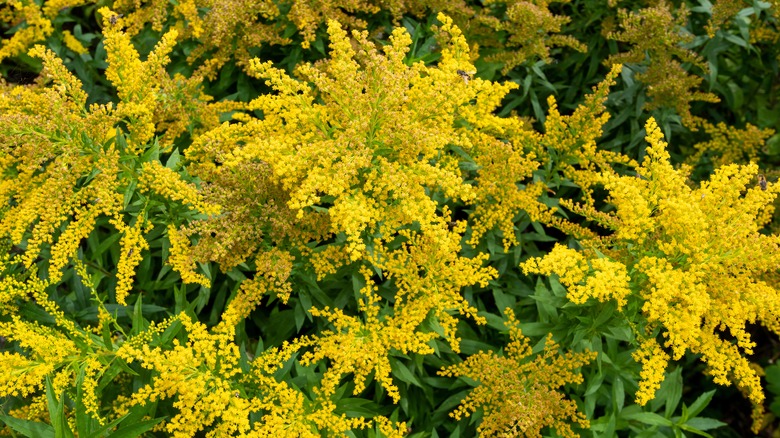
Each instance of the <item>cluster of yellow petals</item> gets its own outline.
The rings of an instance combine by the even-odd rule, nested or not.
[[[758,152],[763,148],[767,141],[775,132],[771,129],[761,129],[748,123],[742,130],[721,122],[714,124],[704,121],[699,121],[699,129],[709,135],[711,139],[693,145],[697,151],[686,159],[686,163],[693,165],[697,163],[705,156],[710,159],[715,167],[733,163],[755,162],[758,158]]]
[[[50,248],[49,281],[57,282],[82,243],[97,226],[99,218],[106,217],[121,236],[121,252],[117,266],[116,300],[123,304],[132,287],[134,273],[148,246],[144,236],[151,226],[144,213],[130,224],[124,214],[126,205],[122,195],[137,184],[139,193],[159,196],[170,201],[183,203],[205,214],[218,214],[219,207],[205,202],[195,186],[185,183],[177,173],[155,161],[143,162],[145,153],[158,144],[153,140],[161,91],[156,78],[169,77],[164,68],[175,40],[173,34],[165,38],[143,63],[119,23],[111,24],[112,11],[101,9],[107,27],[105,42],[109,67],[106,74],[117,88],[120,99],[119,105],[86,105],[87,97],[80,83],[51,51],[36,45],[28,54],[42,59],[44,68],[38,84],[31,87],[20,86],[4,89],[0,95],[2,154],[0,166],[7,175],[15,175],[0,182],[0,194],[15,202],[0,214],[0,234],[25,249],[20,261],[29,268],[38,260],[42,252]],[[44,106],[48,111],[34,116]]]
[[[142,164],[141,174],[138,178],[138,187],[141,192],[146,193],[151,192],[170,200],[181,202],[189,206],[190,208],[207,215],[217,215],[221,212],[219,205],[212,204],[205,201],[195,185],[182,180],[179,174],[170,168],[164,166],[158,161],[150,161]]]
[[[66,364],[79,364],[87,413],[99,419],[98,382],[108,355],[151,371],[151,382],[116,403],[120,415],[133,406],[169,399],[178,413],[159,427],[172,436],[192,436],[207,430],[207,436],[316,436],[375,426],[388,436],[401,436],[405,426],[383,418],[346,418],[330,399],[350,375],[357,396],[374,380],[397,403],[401,393],[393,381],[394,354],[432,354],[434,339],[444,338],[459,353],[458,324],[464,316],[481,325],[486,321],[461,292],[468,286],[486,287],[497,275],[486,254],[463,255],[466,244],[476,247],[487,233],[501,232],[505,251],[519,244],[515,231],[517,214],[576,233],[585,249],[580,251],[560,245],[521,266],[526,274],[557,275],[573,303],[615,300],[620,311],[640,302],[644,330],[633,358],[643,366],[636,403],[646,404],[660,385],[668,360],[699,353],[717,384],[735,384],[753,401],[757,418],[764,398],[756,372],[746,358],[755,345],[745,327],[757,322],[780,334],[780,304],[772,273],[780,264],[779,238],[759,232],[769,221],[778,184],[748,187],[758,166],[723,165],[700,188],[690,188],[685,171],[673,168],[660,131],[652,119],[647,124],[648,157],[642,165],[595,146],[608,117],[603,103],[621,68],[617,65],[572,116],[561,116],[552,98],[544,135],[528,130],[518,118],[500,118],[492,113],[515,86],[470,77],[473,53],[453,19],[441,14],[438,35],[442,56],[437,65],[406,64],[412,38],[402,27],[394,30],[387,45],[378,50],[365,31],[348,33],[337,21],[328,21],[331,59],[298,67],[294,76],[240,52],[247,71],[274,89],[245,105],[214,104],[198,90],[197,80],[170,75],[164,70],[179,35],[228,41],[236,37],[226,24],[280,14],[275,5],[185,0],[174,6],[177,23],[143,62],[129,37],[147,23],[161,30],[168,4],[154,2],[125,16],[101,7],[108,64],[106,75],[117,88],[119,104],[86,106],[86,93],[54,54],[37,45],[28,53],[44,60],[43,79],[33,87],[3,88],[0,97],[0,171],[16,176],[0,181],[0,195],[15,202],[0,212],[0,237],[25,248],[19,260],[32,274],[27,280],[0,278],[0,306],[11,321],[0,322],[0,331],[30,354],[0,352],[0,365],[19,374],[0,374],[0,396],[34,396],[52,375],[56,389],[68,388],[75,374]],[[68,320],[44,292],[71,262],[85,278],[86,268],[72,258],[103,216],[121,236],[114,298],[126,306],[136,270],[149,248],[147,210],[128,221],[124,193],[136,182],[139,195],[160,197],[204,214],[185,226],[168,224],[169,262],[185,282],[210,287],[209,279],[196,271],[196,262],[218,262],[224,272],[251,260],[255,275],[233,293],[219,324],[211,330],[182,313],[118,343],[99,346],[91,336],[115,323],[103,306],[98,311],[99,327],[84,331]],[[568,421],[587,427],[587,419],[557,390],[564,384],[582,382],[575,370],[590,361],[596,353],[560,353],[550,336],[543,353],[529,362],[532,351],[511,312],[506,312],[511,340],[502,356],[484,351],[440,372],[447,376],[466,376],[480,382],[452,415],[458,420],[484,407],[480,433],[518,435],[553,426],[563,436],[574,436]],[[334,307],[309,308],[309,315],[327,321],[329,329],[265,351],[244,365],[234,331],[271,293],[287,303],[295,292],[289,280],[296,265],[307,264],[321,281],[348,265],[359,270],[358,314]],[[543,27],[533,41],[509,41],[524,48],[510,63],[547,54],[551,45],[581,48],[575,40],[552,37],[567,20],[550,13],[547,1],[511,3],[507,28],[527,18]],[[584,204],[563,200],[560,205],[613,232],[604,239],[555,215],[555,209],[540,202],[549,182],[532,180],[548,163],[583,190]],[[196,135],[186,154],[201,185],[187,183],[177,172],[144,154],[157,146],[169,152],[178,134],[192,130]],[[289,360],[324,369],[323,381],[309,395],[273,376]],[[701,124],[714,139],[699,149],[754,157],[755,145],[724,147],[758,131],[750,127],[739,133]],[[640,45],[633,24],[643,17],[666,29],[674,20],[662,7],[624,17],[624,31],[613,36],[647,50],[660,51],[666,47]],[[0,46],[0,60],[50,31],[21,3],[10,6],[27,14],[28,27]],[[17,300],[33,300],[54,316],[58,329],[39,326],[12,316]],[[291,18],[307,39],[319,23],[293,6]],[[51,248],[49,279],[36,279],[34,267],[45,248]],[[603,186],[614,212],[597,211],[592,188]],[[199,74],[208,76],[232,54],[217,52]],[[242,43],[242,49],[272,40],[270,28]],[[450,205],[474,207],[466,219],[456,219]],[[184,332],[164,346],[160,336],[181,325]],[[220,112],[239,108],[232,122],[218,125]],[[636,176],[620,175],[610,169],[616,164],[636,169]],[[68,33],[65,42],[77,54],[84,48]],[[172,104],[178,91],[187,95],[186,104]],[[48,115],[28,117],[45,103]],[[673,102],[685,117],[688,102]],[[130,8],[132,1],[117,1],[115,9]],[[686,52],[670,52],[678,58],[695,60]],[[375,11],[356,1],[353,10]],[[655,90],[659,102],[672,91]],[[392,301],[379,292],[389,288]],[[198,118],[198,130],[187,119]]]
[[[556,274],[563,285],[568,289],[567,298],[574,303],[583,304],[590,298],[595,298],[601,302],[615,300],[619,308],[625,306],[631,290],[628,286],[630,279],[625,264],[605,258],[587,258],[580,252],[557,243],[552,250],[542,258],[531,258],[521,266],[526,275],[532,273],[547,275]]]
[[[693,129],[702,119],[691,114],[691,101],[720,102],[714,93],[699,91],[703,78],[687,71],[682,64],[690,64],[707,72],[709,67],[702,57],[692,50],[685,48],[684,44],[694,37],[687,32],[681,31],[689,17],[689,9],[685,6],[673,8],[671,4],[666,2],[659,2],[637,11],[618,10],[620,30],[608,33],[608,39],[630,44],[630,50],[612,55],[604,62],[608,64],[625,64],[630,63],[647,65],[646,71],[634,74],[636,78],[646,84],[649,100],[644,106],[648,110],[664,107],[674,108],[682,120],[683,125]]]
[[[54,31],[51,21],[46,17],[40,7],[36,2],[17,1],[9,1],[0,6],[0,20],[6,23],[11,23],[15,26],[25,22],[25,26],[16,32],[9,38],[4,38],[0,44],[0,60],[19,55],[25,53],[32,45],[45,39]]]
[[[168,237],[171,244],[168,260],[167,261],[175,271],[179,273],[182,279],[185,284],[199,284],[205,287],[210,287],[210,280],[203,275],[196,272],[195,263],[188,250],[190,241],[174,226],[168,226]]]
[[[223,336],[210,334],[203,324],[192,321],[184,315],[179,315],[176,320],[182,324],[187,332],[188,341],[184,346],[175,338],[171,349],[152,348],[147,344],[139,346],[131,339],[124,343],[117,352],[118,356],[130,363],[138,361],[143,368],[155,371],[156,376],[153,382],[133,393],[132,404],[144,404],[176,396],[173,404],[179,413],[165,423],[165,430],[172,436],[190,436],[219,420],[218,424],[207,436],[236,435],[250,431],[250,423],[247,415],[251,401],[236,395],[230,379],[241,372],[238,362],[240,356],[237,345],[229,341]]]
[[[716,383],[737,385],[754,404],[754,419],[761,419],[763,397],[758,374],[745,356],[752,354],[754,345],[746,325],[758,323],[780,334],[780,301],[774,272],[780,264],[780,237],[760,232],[771,218],[772,203],[780,189],[776,184],[765,183],[750,185],[759,171],[755,164],[722,166],[696,189],[688,186],[686,170],[675,169],[670,163],[666,145],[653,119],[647,122],[647,159],[636,169],[638,176],[621,176],[604,172],[600,180],[609,193],[608,202],[616,208],[608,214],[581,205],[575,211],[614,232],[608,238],[582,241],[586,250],[581,252],[558,245],[546,257],[529,260],[522,266],[527,273],[557,274],[573,302],[583,302],[588,298],[614,298],[620,307],[633,300],[638,300],[647,328],[660,327],[663,340],[645,339],[634,356],[644,367],[636,402],[641,404],[650,400],[663,379],[663,372],[669,359],[679,359],[688,352],[701,355]],[[668,355],[662,346],[672,351]]]
[[[644,405],[649,401],[655,398],[655,393],[660,387],[665,378],[665,373],[670,357],[668,353],[662,348],[654,338],[649,338],[642,341],[639,346],[632,354],[632,358],[643,366],[640,375],[639,387],[635,395],[635,400],[637,404]]]
[[[575,401],[565,399],[559,388],[568,383],[580,383],[584,380],[577,369],[590,362],[597,356],[595,352],[570,353],[561,354],[551,335],[546,340],[543,352],[528,360],[533,353],[529,339],[523,336],[516,319],[510,309],[506,309],[506,323],[509,329],[510,341],[505,348],[503,356],[491,351],[474,354],[461,363],[444,368],[439,374],[445,376],[464,376],[477,381],[480,385],[471,391],[451,415],[456,420],[467,417],[481,407],[485,414],[478,428],[480,436],[528,437],[539,436],[542,429],[550,426],[561,436],[573,438],[577,436],[566,421],[576,422],[581,427],[588,427],[589,423],[583,414],[578,412]]]

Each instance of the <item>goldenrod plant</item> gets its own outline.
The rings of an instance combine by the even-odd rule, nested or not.
[[[616,210],[607,214],[568,201],[563,205],[614,232],[606,237],[581,241],[584,253],[557,244],[545,257],[531,259],[522,264],[525,272],[557,275],[568,290],[567,296],[573,303],[583,303],[591,297],[600,301],[614,300],[618,311],[627,312],[640,347],[633,357],[643,364],[642,379],[635,397],[640,405],[652,399],[664,378],[670,359],[679,360],[688,351],[699,355],[716,383],[737,385],[753,404],[754,432],[762,425],[764,396],[760,383],[760,370],[744,356],[753,353],[756,344],[747,330],[748,324],[760,324],[777,334],[780,309],[777,305],[778,292],[774,287],[780,247],[777,236],[760,234],[760,230],[771,217],[778,185],[760,184],[747,187],[758,170],[756,165],[723,165],[696,190],[686,186],[686,172],[672,168],[661,132],[652,118],[646,124],[649,146],[646,159],[637,170],[637,176],[602,173],[602,183],[609,194],[607,200]]]
[[[157,1],[22,1],[0,5],[5,36],[0,45],[0,419],[2,436],[351,437],[500,436],[744,436],[775,431],[780,377],[774,359],[780,331],[777,283],[780,254],[776,231],[778,88],[768,78],[778,63],[773,4],[600,2],[590,0],[453,2]]]

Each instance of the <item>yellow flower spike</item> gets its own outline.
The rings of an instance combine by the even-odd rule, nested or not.
[[[257,271],[255,278],[243,281],[237,294],[228,304],[222,314],[222,320],[214,331],[222,333],[229,333],[257,307],[264,296],[274,293],[283,303],[287,303],[292,292],[292,287],[287,278],[292,273],[294,258],[291,254],[278,248],[274,248],[266,252],[260,253],[255,260]]]
[[[380,318],[379,314],[381,298],[377,294],[378,288],[371,279],[373,273],[364,266],[360,269],[366,284],[360,291],[362,296],[360,308],[363,313],[363,318],[350,316],[337,309],[311,309],[311,314],[316,317],[324,317],[333,324],[334,330],[325,332],[316,337],[317,346],[314,351],[305,353],[302,357],[302,363],[309,364],[328,358],[331,364],[325,374],[321,389],[325,395],[333,394],[343,376],[350,373],[354,374],[354,394],[360,394],[366,387],[366,379],[372,372],[376,381],[381,384],[396,404],[400,399],[400,395],[390,376],[391,370],[389,359],[390,351],[394,349],[406,354],[411,353],[429,354],[434,351],[427,342],[439,336],[434,333],[423,333],[415,331],[425,318],[427,313],[412,313],[406,311],[411,305],[400,306],[393,316]]]
[[[697,129],[709,135],[710,139],[693,145],[697,152],[687,157],[685,162],[692,165],[697,164],[706,155],[716,168],[728,164],[753,162],[757,160],[759,151],[765,146],[767,140],[776,132],[771,129],[761,129],[748,123],[742,129],[720,122],[716,125],[703,121],[697,125]]]
[[[194,38],[198,38],[203,34],[204,28],[204,24],[198,12],[198,6],[194,0],[185,0],[178,2],[174,9],[174,12],[180,14],[187,22],[187,26]]]
[[[333,21],[330,25],[332,59],[320,68],[305,65],[298,68],[298,74],[308,77],[325,98],[325,105],[315,104],[305,82],[295,81],[266,63],[251,62],[253,75],[265,78],[279,93],[274,96],[261,96],[249,106],[263,110],[265,119],[251,124],[263,131],[245,146],[231,152],[230,167],[249,160],[260,160],[272,164],[274,176],[291,194],[288,206],[297,212],[297,220],[306,217],[306,209],[319,203],[324,194],[338,199],[328,211],[333,229],[347,230],[352,254],[355,258],[364,247],[361,231],[376,225],[380,216],[389,222],[390,227],[406,223],[422,213],[429,216],[435,208],[421,187],[437,185],[448,195],[468,200],[475,199],[471,187],[463,184],[458,169],[447,160],[431,165],[419,159],[432,160],[441,155],[448,142],[440,133],[453,130],[448,118],[427,122],[432,108],[437,112],[448,111],[469,101],[471,96],[444,94],[441,86],[430,82],[431,77],[445,77],[425,74],[425,66],[406,67],[402,56],[408,49],[410,38],[402,29],[394,32],[391,46],[384,49],[388,57],[382,58],[363,34],[354,34],[364,51],[358,54],[339,25]],[[498,87],[478,102],[486,102],[477,112],[489,112],[507,89]],[[433,93],[441,95],[439,101],[428,98]],[[369,137],[359,138],[359,132],[369,132]],[[404,111],[412,111],[413,118],[403,116]],[[357,177],[364,173],[369,176],[364,182]],[[353,191],[358,184],[362,185],[361,194]],[[453,140],[460,142],[462,136],[450,135]],[[441,69],[428,69],[431,74]],[[382,203],[371,205],[378,198]],[[321,170],[313,173],[312,166]]]
[[[515,230],[514,219],[518,211],[525,210],[535,219],[540,219],[548,209],[536,200],[546,188],[545,184],[529,185],[523,190],[518,190],[516,181],[529,176],[539,166],[538,162],[525,155],[522,149],[518,150],[510,143],[503,142],[484,137],[475,140],[475,161],[483,167],[478,172],[475,197],[470,201],[477,205],[471,216],[472,222],[472,234],[468,244],[476,246],[485,233],[497,227],[503,234],[503,243],[505,251],[518,244]]]
[[[16,87],[0,99],[3,114],[0,135],[5,145],[2,167],[16,176],[0,182],[0,191],[9,199],[13,196],[16,204],[3,214],[0,230],[17,245],[27,237],[27,249],[21,258],[26,266],[31,267],[44,247],[51,247],[50,281],[56,282],[83,239],[93,230],[97,216],[112,215],[121,209],[121,194],[117,194],[118,153],[112,146],[97,153],[94,148],[94,142],[104,143],[107,138],[113,137],[117,120],[109,106],[92,105],[89,109],[85,108],[87,97],[80,82],[69,72],[55,55],[41,46],[35,46],[28,53],[43,60],[42,87]],[[46,100],[47,112],[39,113],[43,100]],[[83,185],[81,181],[89,175],[88,184]],[[63,222],[70,223],[60,232]]]
[[[7,22],[26,22],[27,26],[16,31],[13,35],[8,38],[4,38],[0,43],[0,61],[10,57],[18,56],[28,50],[30,46],[37,42],[41,42],[53,33],[54,29],[50,20],[44,16],[40,7],[36,2],[19,2],[9,2],[10,9],[12,10],[13,18]]]
[[[11,321],[0,323],[0,332],[9,342],[14,341],[26,352],[24,356],[14,352],[7,351],[0,353],[0,363],[4,370],[14,371],[0,374],[0,396],[8,396],[27,397],[44,387],[45,377],[50,375],[58,368],[62,367],[79,354],[79,350],[74,342],[68,335],[57,330],[34,323],[21,320],[18,316],[12,316]],[[60,387],[68,383],[59,383]]]
[[[328,433],[341,435],[352,429],[368,427],[369,423],[363,418],[348,418],[343,414],[334,413],[336,406],[329,398],[322,386],[312,388],[314,399],[309,399],[301,391],[291,388],[286,382],[278,382],[273,377],[273,373],[302,348],[314,344],[313,339],[299,338],[291,343],[285,341],[281,347],[267,350],[252,361],[250,374],[244,379],[245,384],[258,388],[261,395],[253,399],[251,407],[255,410],[262,410],[263,415],[254,425],[253,432],[261,436],[295,436],[316,437]],[[381,418],[374,417],[374,421],[385,423]]]
[[[536,257],[528,260],[520,265],[525,275],[534,274],[550,275],[554,274],[558,275],[562,285],[569,287],[574,286],[583,281],[588,273],[588,266],[585,258],[580,252],[566,247],[560,244],[556,244],[550,252],[543,257]]]
[[[639,347],[632,355],[633,359],[642,365],[642,369],[640,375],[639,389],[635,395],[635,402],[639,405],[643,406],[649,401],[654,399],[656,391],[659,389],[665,377],[665,373],[670,357],[652,337],[641,342]]]
[[[168,230],[168,237],[171,243],[171,246],[167,263],[171,265],[175,271],[179,273],[182,279],[185,284],[199,284],[207,288],[211,286],[210,281],[203,275],[195,272],[195,263],[189,249],[190,246],[189,239],[184,235],[173,225],[169,225]]]
[[[41,45],[37,45],[28,51],[28,55],[32,57],[36,57],[42,60],[43,66],[41,73],[42,76],[54,82],[62,95],[67,98],[67,105],[80,113],[84,112],[87,98],[87,94],[82,88],[82,84],[64,65],[61,59],[52,51]]]
[[[552,426],[560,436],[576,437],[568,422],[576,423],[581,427],[588,427],[589,423],[585,416],[577,410],[576,403],[567,399],[557,390],[567,383],[582,383],[582,376],[576,369],[592,361],[596,356],[596,352],[570,353],[560,354],[557,345],[549,335],[543,352],[530,361],[526,359],[532,355],[532,349],[528,339],[524,337],[511,309],[505,309],[510,338],[502,357],[493,352],[480,352],[469,357],[463,362],[440,370],[439,375],[454,377],[465,376],[478,382],[478,386],[472,390],[450,416],[457,421],[469,416],[478,409],[484,409],[484,416],[477,430],[481,436],[534,436],[544,428]]]
[[[220,206],[208,203],[204,200],[202,195],[194,184],[189,184],[182,180],[181,176],[173,170],[164,166],[158,161],[150,161],[142,164],[141,174],[138,179],[138,189],[143,193],[148,193],[152,192],[173,201],[178,201],[187,205],[191,208],[207,215],[218,215],[220,212]]]
[[[342,377],[350,373],[354,374],[355,387],[353,393],[358,396],[366,387],[366,378],[373,373],[375,379],[384,388],[396,404],[400,401],[400,395],[390,376],[391,370],[389,359],[390,349],[397,349],[405,354],[414,352],[422,354],[429,354],[433,352],[427,342],[438,335],[434,333],[424,334],[411,332],[402,320],[395,318],[381,321],[375,316],[365,316],[367,322],[362,322],[357,318],[345,315],[340,310],[322,311],[312,309],[311,314],[316,317],[324,317],[332,322],[336,330],[324,332],[316,337],[317,347],[314,351],[305,353],[301,360],[304,365],[311,364],[327,358],[330,362],[321,386],[324,395],[332,395],[336,390]]]
[[[401,27],[393,29],[392,33],[389,38],[391,44],[383,46],[383,50],[387,57],[392,61],[390,65],[400,66],[405,56],[409,53],[411,45],[413,41],[410,34]]]
[[[778,290],[776,269],[780,264],[780,236],[761,233],[780,187],[756,180],[759,166],[731,164],[718,167],[711,177],[694,190],[688,185],[688,168],[678,169],[671,165],[666,143],[655,121],[651,118],[646,125],[648,146],[645,161],[636,168],[637,176],[620,176],[604,170],[597,181],[605,188],[614,211],[606,213],[588,205],[561,204],[612,231],[609,237],[581,241],[585,249],[579,252],[557,246],[546,257],[530,259],[522,265],[525,273],[558,274],[572,302],[582,302],[585,298],[614,299],[620,307],[629,299],[640,300],[643,326],[660,328],[661,338],[645,339],[641,336],[634,358],[643,365],[637,403],[647,403],[660,385],[668,359],[678,360],[687,354],[700,355],[715,383],[737,386],[754,405],[754,418],[761,418],[763,396],[759,378],[746,356],[752,353],[756,345],[747,329],[748,324],[758,323],[780,335],[780,294]]]
[[[88,53],[88,50],[84,46],[70,31],[65,30],[62,32],[63,38],[63,44],[71,50],[79,55]]]
[[[63,13],[63,10],[67,8],[72,8],[88,4],[92,4],[97,2],[94,0],[46,0],[43,6],[42,10],[48,18],[55,18],[58,14]]]
[[[126,305],[126,298],[133,287],[133,278],[135,274],[135,268],[139,265],[143,258],[142,251],[149,249],[149,245],[144,237],[141,229],[142,221],[138,220],[134,226],[128,226],[116,218],[112,218],[111,222],[122,235],[120,242],[121,252],[117,268],[117,284],[115,293],[117,303],[121,305]]]
[[[509,71],[527,61],[540,59],[551,63],[550,52],[551,47],[567,47],[582,52],[587,51],[587,46],[569,35],[562,35],[562,28],[571,20],[567,15],[554,15],[550,9],[550,3],[568,4],[569,0],[552,1],[542,0],[516,1],[501,2],[506,5],[506,15],[501,21],[491,17],[481,17],[484,22],[494,32],[508,33],[506,42],[501,43],[505,48],[497,53],[486,57],[487,61],[504,63],[501,74],[506,75]],[[488,0],[484,5],[495,4],[495,0]]]
[[[468,72],[474,71],[474,67],[470,60],[470,49],[464,35],[460,29],[453,24],[453,19],[443,13],[439,13],[436,19],[442,23],[439,30],[439,40],[442,45],[441,56],[438,66],[441,71],[454,73],[458,70]]]
[[[249,418],[250,412],[265,409],[264,403],[271,402],[285,396],[281,392],[284,385],[277,382],[265,372],[246,375],[247,383],[251,380],[262,399],[248,398],[232,386],[242,373],[239,363],[240,353],[230,334],[209,331],[202,323],[192,320],[183,313],[158,325],[152,325],[144,332],[127,340],[117,351],[117,355],[128,362],[138,362],[141,367],[153,371],[151,382],[134,393],[125,406],[142,405],[155,400],[173,399],[172,406],[179,412],[160,426],[162,430],[174,436],[190,436],[209,427],[230,436],[248,433],[251,429]],[[184,345],[174,340],[173,345],[150,348],[148,344],[152,337],[161,333],[176,320],[180,321],[187,333]],[[299,348],[307,345],[305,340],[289,348],[267,351],[268,358],[258,357],[252,363],[253,367],[274,364],[277,368]],[[274,372],[269,366],[268,373]]]
[[[630,50],[610,56],[604,63],[645,63],[649,56],[650,61],[645,72],[635,74],[635,78],[647,85],[647,93],[650,98],[645,104],[645,110],[651,110],[661,107],[670,107],[675,109],[682,120],[682,124],[692,129],[703,120],[692,115],[690,110],[691,102],[695,100],[706,102],[719,102],[719,98],[712,93],[698,91],[703,78],[699,76],[690,74],[681,66],[686,62],[707,72],[708,66],[704,59],[692,50],[685,48],[685,44],[693,38],[690,33],[681,31],[687,24],[690,10],[685,7],[674,8],[668,3],[662,2],[653,6],[634,11],[620,10],[618,14],[621,30],[608,33],[607,38],[631,44]]]
[[[120,101],[116,109],[117,113],[127,120],[130,133],[129,145],[132,152],[138,153],[155,135],[154,114],[157,107],[158,93],[161,83],[169,77],[164,67],[169,61],[168,55],[176,44],[177,31],[173,30],[166,32],[144,62],[140,61],[140,56],[133,46],[130,35],[122,31],[122,24],[117,14],[105,6],[98,11],[103,17],[104,33],[104,43],[109,66],[106,71],[106,76],[116,88]]]
[[[105,369],[104,364],[94,356],[89,356],[84,362],[84,377],[81,389],[83,393],[82,402],[85,408],[85,412],[93,418],[97,419],[100,425],[106,424],[106,420],[100,416],[100,408],[101,400],[98,400],[96,391],[99,383],[100,376]]]
[[[638,163],[621,154],[600,150],[596,147],[597,141],[602,136],[602,128],[609,118],[605,105],[610,88],[615,82],[622,69],[621,65],[615,64],[602,82],[600,82],[586,98],[584,103],[578,106],[572,115],[564,116],[558,111],[556,102],[553,96],[548,97],[549,110],[545,123],[544,135],[535,142],[530,142],[534,148],[535,155],[544,165],[549,158],[548,150],[555,150],[557,158],[554,163],[556,170],[580,186],[584,192],[586,205],[593,205],[592,188],[601,183],[602,172],[611,172],[612,164],[621,164],[635,167]]]

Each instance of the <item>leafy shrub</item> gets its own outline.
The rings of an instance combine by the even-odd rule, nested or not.
[[[0,45],[0,140],[0,246],[0,388],[3,434],[33,436],[472,436],[660,436],[739,434],[769,430],[777,410],[760,383],[778,330],[778,247],[775,216],[776,101],[777,25],[773,4],[597,2],[203,2],[12,2],[0,9],[7,36]],[[736,386],[753,408],[725,424],[726,413],[707,404]],[[776,366],[767,367],[768,394],[777,394]]]

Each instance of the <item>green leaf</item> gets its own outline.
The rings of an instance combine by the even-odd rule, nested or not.
[[[105,434],[127,418],[128,418],[129,414],[125,414],[125,415],[99,428],[94,430],[89,434],[85,434],[84,436],[90,438],[102,438]],[[81,437],[82,435],[78,435]]]
[[[147,403],[144,405],[135,405],[130,408],[130,412],[119,418],[92,432],[89,438],[101,438],[109,431],[113,429],[122,423],[127,425],[108,435],[112,437],[121,436],[140,436],[147,430],[167,417],[162,417],[150,420],[142,421],[144,417],[148,416],[150,412],[153,412],[157,405],[156,401],[155,403]],[[144,423],[152,423],[150,425]],[[150,426],[143,430],[146,426]]]
[[[613,405],[616,412],[620,412],[623,408],[625,400],[625,390],[623,381],[620,376],[616,376],[613,385]]]
[[[665,407],[665,416],[668,418],[672,416],[676,410],[682,395],[683,383],[681,374],[682,368],[678,367],[667,375],[663,383],[665,387],[665,396],[661,397],[666,400]]]
[[[126,150],[128,146],[126,140],[122,131],[121,128],[117,127],[116,129],[115,136],[115,142],[117,146],[117,148],[120,152],[124,152]]]
[[[109,324],[103,324],[102,329],[102,338],[105,348],[109,351],[113,351],[114,349],[113,345],[113,341],[111,337],[111,330],[109,326]]]
[[[316,39],[316,40],[312,42],[311,47],[313,48],[322,55],[325,56],[326,52],[324,42],[322,37]]]
[[[160,146],[157,138],[155,137],[151,146],[144,152],[140,158],[141,162],[159,161]]]
[[[54,428],[50,425],[43,423],[20,419],[0,414],[0,421],[13,430],[29,438],[55,438],[55,433]]]
[[[165,164],[166,167],[172,169],[177,169],[179,165],[181,159],[181,155],[178,148],[175,148],[171,153],[168,159]]]
[[[587,388],[584,397],[594,393],[599,390],[604,380],[604,375],[600,372],[595,376],[590,378],[587,382]]]
[[[169,345],[175,337],[183,327],[183,324],[177,319],[172,322],[161,335],[160,338],[161,345]]]
[[[118,371],[113,371],[113,368],[105,372],[103,377],[113,374],[112,379],[122,371],[135,376],[139,376],[139,374],[129,367],[125,360],[117,357],[112,361],[112,365],[116,365]]]
[[[680,426],[686,430],[694,431],[685,427],[686,426],[698,430],[702,431],[714,429],[722,427],[728,424],[712,418],[702,417],[697,417],[689,419],[684,425]]]
[[[535,300],[540,322],[548,322],[557,320],[558,316],[558,307],[556,303],[555,297],[550,290],[546,288],[543,281],[540,277],[536,283],[535,289],[532,298]]]
[[[186,296],[186,285],[180,284],[173,287],[174,297],[174,314],[178,314],[185,310],[189,305]]]
[[[137,184],[137,180],[131,180],[128,184],[123,194],[123,209],[127,210],[128,206],[132,200],[134,195]]]
[[[66,416],[64,414],[64,391],[58,401],[51,382],[51,378],[47,376],[45,381],[46,389],[47,404],[51,423],[54,428],[55,438],[73,438],[74,436],[68,424]]]
[[[391,365],[391,372],[393,376],[397,378],[401,381],[405,383],[414,385],[421,388],[425,388],[424,387],[419,380],[415,375],[403,362],[398,359],[393,357],[389,357],[389,361]]]
[[[637,421],[644,424],[656,426],[665,426],[670,427],[674,424],[672,421],[658,414],[650,412],[638,412],[640,413],[628,414],[621,416],[627,420],[632,420]]]
[[[133,423],[119,429],[115,432],[108,435],[112,438],[133,438],[141,436],[144,433],[148,431],[165,419],[165,417]]]
[[[132,325],[131,335],[137,335],[141,333],[146,330],[146,322],[143,317],[142,306],[142,295],[139,294],[137,299],[134,305],[132,317],[133,327]]]
[[[715,394],[715,390],[713,390],[705,393],[698,397],[694,402],[688,409],[688,417],[691,418],[696,417],[710,402]]]
[[[342,413],[351,418],[358,417],[372,417],[376,415],[378,406],[370,400],[358,398],[345,398],[338,401],[336,411],[338,413]]]
[[[294,318],[297,332],[301,332],[300,331],[304,325],[307,315],[307,313],[300,301],[301,300],[297,300],[297,302],[294,308]]]

